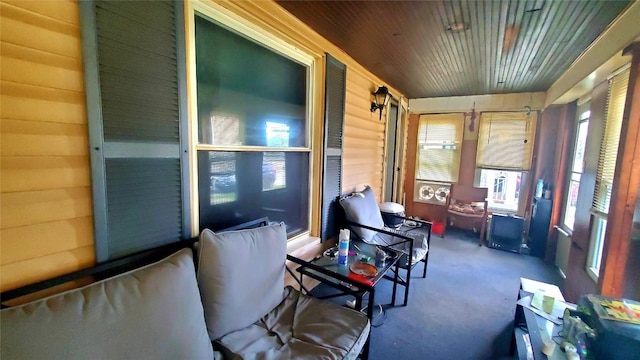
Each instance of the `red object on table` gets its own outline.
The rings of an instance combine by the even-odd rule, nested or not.
[[[370,279],[370,278],[350,272],[348,276],[351,279],[364,284],[371,286],[373,285],[373,283]]]

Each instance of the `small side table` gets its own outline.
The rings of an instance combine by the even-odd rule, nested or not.
[[[565,301],[565,300],[558,286],[551,284],[545,283],[538,281],[525,278],[520,278],[520,289],[529,293],[541,292],[558,300]],[[518,301],[520,298],[518,296]]]
[[[559,348],[559,344],[552,355],[548,357],[542,353],[543,340],[547,335],[541,332],[550,332],[552,337],[557,335],[559,331],[559,327],[525,307],[517,305],[514,320],[514,329],[511,342],[510,355],[516,355],[517,359],[527,360],[532,359],[534,360],[545,359],[557,360],[566,358]],[[520,288],[518,292],[518,300],[527,296],[531,296],[537,292],[541,292],[564,302],[564,298],[558,286],[525,278],[520,278]]]

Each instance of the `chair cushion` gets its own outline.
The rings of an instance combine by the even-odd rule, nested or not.
[[[484,207],[483,203],[479,203],[473,202],[469,203],[461,202],[454,200],[452,200],[450,205],[448,209],[450,212],[454,212],[459,213],[466,216],[480,216],[478,217],[484,216]]]
[[[385,225],[382,217],[372,189],[368,186],[361,192],[356,192],[339,200],[340,204],[344,210],[346,219],[349,221],[364,225],[381,229]],[[376,232],[356,226],[351,226],[352,230],[363,240],[368,242],[375,236]]]
[[[426,236],[421,232],[415,231],[416,229],[409,230],[409,231],[393,229],[385,226],[384,230],[396,234],[409,237],[413,239],[413,247],[410,251],[408,243],[405,247],[398,245],[392,246],[406,253],[411,253],[411,265],[423,259],[428,252],[429,248]],[[403,239],[392,235],[381,233],[376,233],[375,237],[369,242],[373,244],[389,246],[390,245],[405,240]],[[403,266],[409,265],[401,263],[400,265]]]
[[[312,358],[317,359],[355,359],[366,341],[370,328],[369,321],[365,315],[350,309],[304,295],[288,286],[285,290],[285,299],[272,311],[251,326],[228,334],[216,341],[216,345],[220,346],[225,357],[236,359],[259,359],[263,360]]]
[[[269,312],[282,301],[283,295],[287,237],[284,223],[254,229],[215,233],[206,229],[200,234],[197,278],[201,293],[208,332],[212,341],[230,332],[244,328],[252,324]]]
[[[193,258],[191,249],[184,249],[161,261],[84,287],[65,292],[23,305],[2,310],[0,314],[0,325],[2,329],[0,358],[6,359],[212,359],[214,355],[205,327],[203,310],[196,282]]]

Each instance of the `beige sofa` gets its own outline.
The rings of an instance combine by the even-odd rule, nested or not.
[[[184,248],[161,260],[85,286],[22,305],[0,310],[0,356],[3,360],[18,359],[289,359],[297,358],[355,359],[368,339],[370,327],[368,319],[361,313],[307,296],[289,287],[283,289],[286,252],[286,236],[284,224],[217,234],[205,230],[200,238],[196,259],[191,248]]]

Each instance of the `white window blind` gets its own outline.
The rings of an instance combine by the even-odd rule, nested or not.
[[[598,165],[594,197],[592,205],[594,211],[603,214],[608,214],[610,200],[616,164],[620,134],[621,130],[629,77],[629,69],[613,77],[610,81],[609,91],[607,100],[606,111],[605,128],[601,144]]]
[[[418,133],[418,146],[416,178],[418,179],[454,183],[458,181],[459,168],[462,144],[464,123],[464,114],[460,113],[454,114],[436,114],[422,115],[420,119]]]
[[[476,163],[477,168],[526,171],[530,169],[533,142],[534,126],[538,114],[534,111],[528,115],[523,112],[512,112],[490,113],[486,112],[481,114],[480,126],[478,136],[478,143]]]

